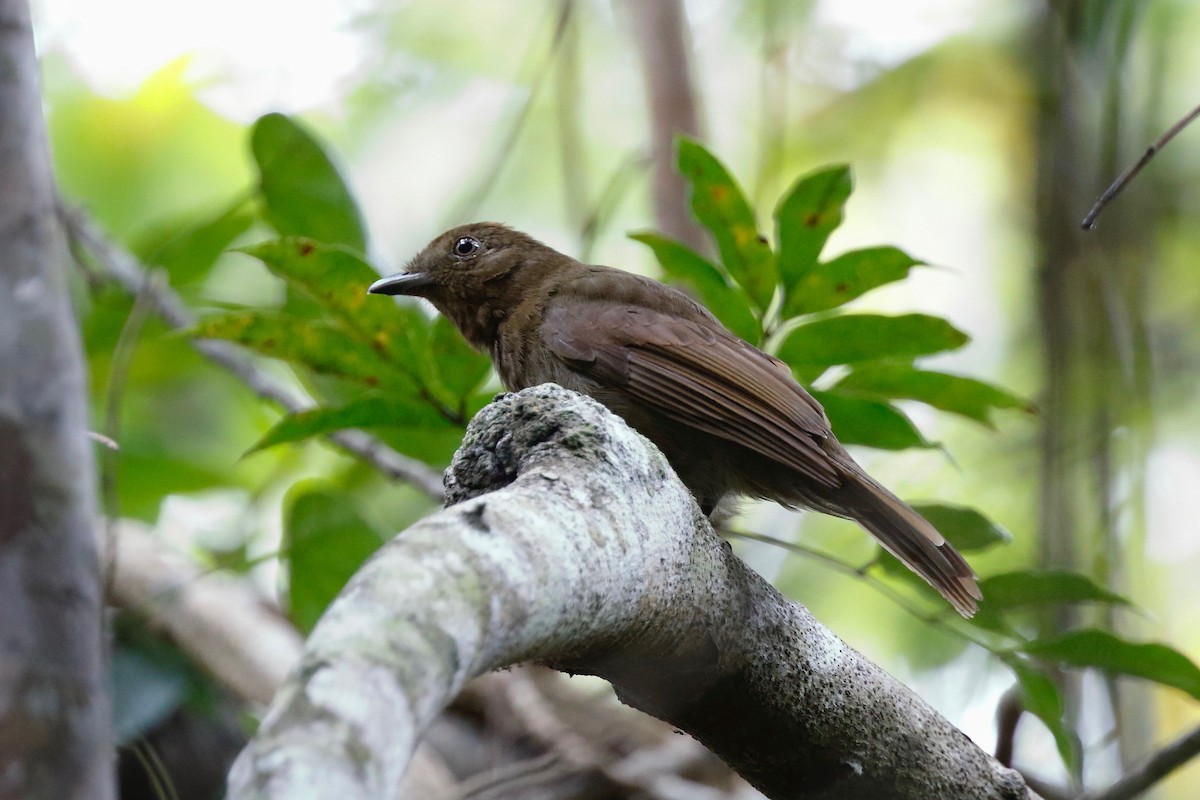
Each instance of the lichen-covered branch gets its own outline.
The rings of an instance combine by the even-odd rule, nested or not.
[[[1021,798],[1027,795],[1018,774],[1002,767],[903,686],[859,655],[745,566],[715,534],[657,450],[595,402],[549,384],[502,397],[476,417],[448,475],[449,508],[405,530],[363,567],[316,627],[303,658],[232,771],[229,798],[393,797],[411,752],[425,727],[471,677],[510,664],[532,660],[609,679],[622,700],[689,732],[773,798]]]

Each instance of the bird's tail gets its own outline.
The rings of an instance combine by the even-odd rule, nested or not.
[[[944,538],[934,526],[913,509],[864,473],[860,472],[848,478],[846,488],[852,496],[846,512],[877,538],[883,547],[937,590],[965,617],[973,617],[983,596],[978,586],[976,575],[968,563]]]

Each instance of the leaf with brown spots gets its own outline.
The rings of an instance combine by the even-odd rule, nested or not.
[[[678,140],[678,168],[691,187],[691,202],[694,216],[710,233],[717,244],[722,263],[730,275],[747,293],[761,312],[771,304],[778,282],[774,255],[766,239],[760,235],[753,210],[728,170],[698,142],[680,136]]]
[[[411,303],[390,303],[368,302],[367,288],[380,275],[356,253],[346,247],[324,244],[301,238],[288,238],[259,243],[239,250],[262,261],[271,272],[312,297],[327,315],[346,329],[347,335],[374,349],[409,375],[428,378],[429,364],[425,353],[431,322]]]
[[[782,314],[786,318],[827,310],[844,304],[875,288],[904,279],[912,268],[922,263],[897,248],[884,246],[850,251],[827,262],[819,263],[802,272],[796,281],[788,285]]]
[[[268,356],[303,366],[317,373],[337,377],[372,388],[379,387],[412,395],[419,390],[412,379],[383,358],[375,349],[347,336],[340,328],[327,322],[306,320],[257,312],[247,312],[221,316],[203,321],[192,328],[190,334],[197,338],[219,339],[234,342]]]
[[[797,180],[777,207],[775,214],[777,229],[778,269],[787,293],[791,296],[807,273],[814,268],[829,236],[842,222],[844,205],[852,190],[852,175],[848,165],[834,165],[811,172]]]

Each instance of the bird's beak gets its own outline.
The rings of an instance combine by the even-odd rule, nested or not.
[[[422,296],[425,290],[435,284],[428,273],[420,272],[402,273],[382,278],[373,283],[368,289],[368,293],[388,295],[407,295]]]

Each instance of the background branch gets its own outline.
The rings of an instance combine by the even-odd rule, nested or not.
[[[679,133],[697,137],[700,132],[689,54],[689,39],[685,12],[681,0],[657,0],[653,2],[630,0],[625,5],[632,21],[633,38],[642,66],[651,132],[652,178],[655,220],[658,231],[701,252],[708,251],[708,245],[701,230],[689,212],[685,184],[675,167],[674,140]]]
[[[113,602],[145,619],[153,627],[163,630],[185,653],[240,699],[260,704],[268,703],[300,655],[303,639],[293,626],[245,582],[222,572],[203,572],[199,567],[163,546],[150,530],[130,521],[122,521],[117,528],[112,579]]]
[[[1084,795],[1084,800],[1128,800],[1139,795],[1193,758],[1200,753],[1200,727],[1196,727],[1169,744],[1159,749],[1105,790]]]
[[[1099,215],[1103,210],[1147,164],[1154,156],[1185,128],[1200,116],[1200,105],[1198,105],[1165,132],[1160,138],[1150,145],[1137,161],[1129,167],[1102,193],[1081,223],[1081,227],[1086,230],[1094,229]]]

